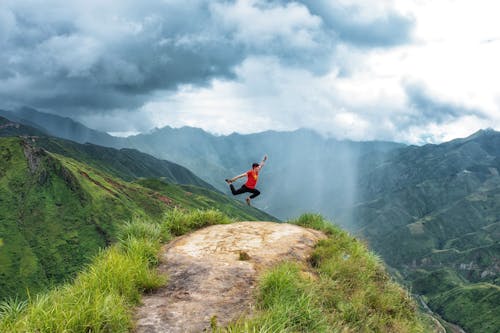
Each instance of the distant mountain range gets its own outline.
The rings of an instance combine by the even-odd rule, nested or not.
[[[0,116],[10,120],[38,130],[50,135],[57,137],[74,141],[80,143],[92,143],[110,147],[119,147],[117,138],[105,133],[93,130],[72,119],[38,111],[31,108],[26,107],[18,109],[14,112],[4,110],[0,110]]]
[[[389,142],[364,142],[342,141],[325,138],[311,130],[299,130],[292,132],[277,132],[271,131],[249,135],[214,136],[200,129],[187,127],[176,129],[167,126],[149,133],[123,138],[112,137],[89,129],[69,119],[51,115],[42,120],[36,128],[52,135],[81,143],[88,142],[99,145],[120,148],[133,148],[161,159],[173,161],[186,167],[219,190],[230,193],[224,179],[240,174],[248,170],[253,162],[259,162],[266,152],[269,156],[269,161],[260,176],[259,187],[264,194],[255,203],[257,207],[265,210],[281,219],[294,217],[306,211],[318,211],[330,218],[335,218],[351,207],[356,197],[357,168],[361,161],[377,160],[387,152],[405,145]],[[44,114],[31,109],[22,109],[15,114],[5,111],[0,111],[0,115],[30,125],[33,119],[44,118]],[[78,129],[73,136],[72,132],[73,128]]]
[[[500,299],[499,275],[500,271],[500,133],[492,130],[480,131],[467,138],[436,145],[410,146],[388,142],[363,142],[341,141],[325,138],[311,130],[300,130],[292,132],[277,132],[271,131],[249,135],[214,136],[200,129],[186,127],[178,129],[167,127],[149,133],[125,138],[115,138],[87,129],[80,132],[91,133],[84,139],[96,144],[133,148],[160,158],[174,161],[192,170],[205,181],[222,191],[228,192],[223,179],[246,171],[254,161],[259,161],[264,153],[269,154],[269,161],[262,172],[258,187],[264,192],[255,204],[280,218],[295,216],[307,210],[320,212],[368,241],[372,249],[378,252],[394,270],[394,276],[400,278],[432,308],[446,319],[459,324],[469,332],[494,332],[499,327]],[[37,130],[78,141],[83,135],[72,136],[68,126],[75,126],[70,120],[51,117],[58,125],[37,126]]]

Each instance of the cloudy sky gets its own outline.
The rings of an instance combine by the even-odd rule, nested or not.
[[[383,139],[414,143],[439,142],[468,135],[480,128],[490,127],[500,130],[500,6],[496,0],[376,0],[337,0],[265,1],[261,0],[209,1],[152,0],[148,1],[64,0],[0,0],[0,108],[12,110],[24,106],[74,118],[93,128],[117,134],[144,132],[163,126],[196,126],[217,134],[261,132],[268,129],[290,130],[302,127],[313,128],[326,135],[357,140]]]

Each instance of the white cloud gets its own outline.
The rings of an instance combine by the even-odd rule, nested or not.
[[[383,91],[378,93],[365,87],[371,93],[357,99],[353,94],[360,91],[349,91],[350,79],[338,78],[335,73],[319,76],[315,76],[306,70],[286,67],[273,57],[255,57],[247,59],[236,71],[238,81],[215,80],[210,88],[186,87],[176,94],[171,95],[164,99],[159,97],[157,101],[146,104],[142,109],[145,115],[161,126],[168,125],[176,127],[186,125],[200,127],[216,133],[229,134],[235,131],[242,133],[251,133],[270,129],[291,130],[301,127],[313,128],[325,134],[331,134],[339,138],[364,139],[374,139],[378,137],[379,126],[372,126],[371,119],[380,118],[380,113],[372,103],[380,103],[384,100]]]
[[[270,5],[268,2],[260,0],[238,0],[234,3],[214,3],[212,6],[213,13],[220,17],[220,21],[231,31],[234,30],[238,40],[242,41],[250,46],[265,47],[269,47],[273,43],[280,42],[292,47],[301,48],[311,48],[318,47],[318,37],[322,32],[320,28],[321,24],[321,20],[319,17],[312,15],[304,5],[296,3],[290,3],[283,5]]]

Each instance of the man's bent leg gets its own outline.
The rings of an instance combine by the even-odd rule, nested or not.
[[[233,195],[236,195],[236,191],[233,184],[228,185],[230,186],[230,189]]]
[[[237,190],[236,191],[233,185],[233,184],[230,184],[230,188],[233,195],[238,195],[244,193],[248,191],[248,187],[247,189],[245,185],[244,185]]]
[[[256,189],[251,189],[248,191],[252,193],[252,196],[251,194],[250,199],[253,199],[259,195],[260,195],[260,191]]]

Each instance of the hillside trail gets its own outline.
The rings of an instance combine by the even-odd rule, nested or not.
[[[289,224],[268,222],[239,222],[231,224],[211,226],[178,238],[163,247],[161,251],[159,271],[168,277],[167,285],[144,297],[135,314],[136,325],[135,332],[140,333],[209,332],[212,318],[216,318],[219,327],[223,327],[229,323],[251,313],[254,306],[255,290],[259,273],[283,260],[306,261],[318,240],[326,237],[322,232]]]

